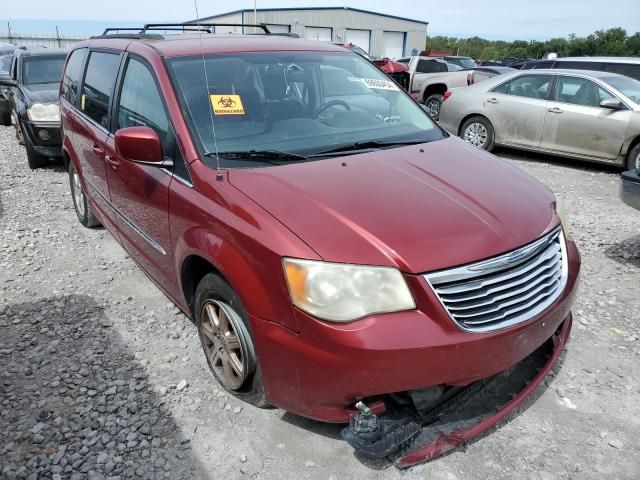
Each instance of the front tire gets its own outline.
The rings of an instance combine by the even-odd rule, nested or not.
[[[460,137],[468,143],[476,147],[491,152],[494,147],[495,133],[492,124],[487,118],[480,116],[474,116],[465,121],[460,130]]]
[[[88,228],[97,227],[95,226],[101,225],[94,215],[90,204],[85,194],[80,177],[72,161],[69,161],[69,165],[68,169],[71,194],[78,219],[82,225]]]
[[[444,99],[443,95],[439,94],[433,94],[427,97],[425,101],[425,105],[429,114],[434,120],[438,120],[442,104]]]
[[[9,126],[12,124],[11,119],[11,113],[8,111],[1,114],[0,115],[0,125],[5,126]]]
[[[33,170],[44,167],[48,165],[49,161],[48,157],[40,154],[36,152],[33,144],[30,139],[28,135],[24,133],[23,128],[21,131],[27,155],[27,159],[29,168]],[[22,128],[20,125],[16,128]]]
[[[237,294],[225,280],[211,272],[203,278],[196,289],[195,304],[195,319],[204,353],[211,372],[221,386],[228,392],[242,400],[261,408],[268,407],[265,395],[253,339],[248,322],[246,313]]]
[[[626,170],[640,170],[640,142],[635,147],[628,152],[626,164]]]

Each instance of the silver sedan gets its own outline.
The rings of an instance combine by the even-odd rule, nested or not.
[[[629,169],[640,169],[640,81],[614,73],[555,69],[551,70],[527,70],[499,76],[468,87],[453,89],[442,106],[439,123],[445,129],[477,147],[487,150],[499,145],[590,161],[618,164]]]

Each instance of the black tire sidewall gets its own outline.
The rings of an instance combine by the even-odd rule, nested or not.
[[[48,157],[42,155],[36,152],[32,143],[28,135],[25,131],[25,129],[20,126],[21,129],[27,156],[28,165],[30,169],[35,169],[45,167],[48,163]]]
[[[640,170],[640,168],[635,166],[636,159],[640,153],[640,143],[638,143],[629,151],[627,156],[626,163],[625,168],[626,166],[626,170],[632,170],[636,169]]]
[[[84,207],[84,214],[85,215],[81,216],[76,203],[77,201],[76,197],[74,193],[73,178],[73,174],[76,170],[74,165],[71,161],[69,162],[68,173],[69,185],[73,204],[77,217],[79,221],[83,226],[88,227],[89,225],[89,211],[87,198],[86,193],[83,195]]]
[[[193,316],[200,336],[201,334],[201,313],[204,303],[208,300],[218,300],[227,304],[237,312],[242,322],[241,328],[245,328],[244,334],[246,341],[244,344],[248,361],[247,367],[249,372],[245,381],[239,390],[231,390],[225,387],[222,381],[218,377],[207,359],[207,363],[212,373],[220,385],[232,394],[242,398],[254,395],[257,386],[255,380],[260,378],[257,357],[255,350],[255,342],[248,321],[247,313],[242,304],[239,297],[229,284],[218,275],[211,273],[204,276],[198,285],[195,296]],[[261,380],[258,387],[261,392]]]
[[[487,131],[487,138],[485,144],[481,148],[486,151],[492,151],[494,147],[495,135],[494,129],[490,121],[484,117],[480,116],[474,116],[465,121],[462,126],[460,130],[460,137],[466,142],[464,138],[464,133],[468,126],[474,123],[479,123],[483,125]]]

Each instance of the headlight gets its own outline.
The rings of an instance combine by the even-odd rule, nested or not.
[[[29,120],[34,121],[60,121],[60,111],[58,103],[51,103],[47,104],[41,103],[35,103],[30,107],[28,108],[27,112]]]
[[[340,322],[348,322],[372,314],[415,309],[415,302],[401,273],[396,268],[361,266],[285,258],[283,262],[288,285],[293,304],[305,312],[322,319]]]
[[[560,201],[556,198],[555,207],[556,214],[557,214],[566,233],[567,232],[569,231],[569,222],[568,217],[566,214],[566,212],[562,206]]]

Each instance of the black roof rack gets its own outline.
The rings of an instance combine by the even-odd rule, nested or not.
[[[265,35],[270,35],[271,33],[265,24],[224,23],[195,23],[191,24],[177,23],[164,23],[160,24],[146,24],[142,27],[110,27],[105,29],[102,34],[91,38],[117,38],[160,39],[165,38],[157,34],[149,34],[150,31],[171,31],[194,32],[215,33],[215,27],[249,27],[261,29]],[[131,33],[120,33],[122,32],[133,32]]]

